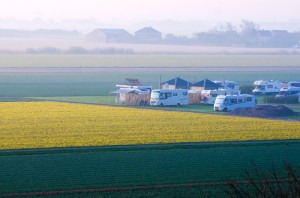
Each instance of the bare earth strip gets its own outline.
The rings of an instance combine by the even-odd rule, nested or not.
[[[202,72],[200,71],[207,72],[214,72],[212,71],[221,72],[250,71],[254,72],[265,71],[300,71],[300,67],[289,66],[279,67],[280,66],[271,67],[266,67],[166,67],[126,67],[81,67],[65,68],[48,67],[44,68],[28,67],[0,67],[0,73],[79,73],[102,72]]]

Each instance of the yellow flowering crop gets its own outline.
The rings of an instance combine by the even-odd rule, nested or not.
[[[144,144],[191,142],[201,142],[259,140],[300,139],[300,122],[290,122],[249,118],[243,118],[180,112],[173,112],[114,107],[48,102],[6,102],[0,104],[0,113],[1,117],[0,122],[0,149],[42,148],[55,147],[68,147],[91,146]]]

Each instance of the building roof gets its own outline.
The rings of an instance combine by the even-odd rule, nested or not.
[[[106,34],[129,34],[126,30],[122,29],[110,29],[100,28],[93,31],[100,31]]]
[[[198,87],[204,87],[205,90],[213,89],[217,89],[222,87],[222,86],[211,81],[207,79],[205,79],[203,80],[198,82],[191,85],[191,86]]]
[[[165,82],[161,83],[161,85],[167,84],[170,85],[175,85],[176,83],[176,86],[187,86],[191,84],[191,83],[178,77],[175,78]]]
[[[128,78],[124,79],[126,80],[126,84],[134,86],[139,86],[143,85],[138,79]]]
[[[158,31],[151,27],[145,27],[135,32],[137,34],[160,34],[162,33]]]

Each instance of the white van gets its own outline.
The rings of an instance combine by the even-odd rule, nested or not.
[[[286,87],[282,88],[278,94],[276,96],[277,98],[282,97],[290,97],[295,96],[300,94],[300,87]]]
[[[174,105],[179,106],[184,105],[188,105],[188,90],[186,89],[155,89],[151,91],[150,105],[155,106],[165,106]]]
[[[240,95],[226,95],[228,96],[222,95],[218,95],[214,104],[214,110],[217,111],[230,111],[240,107],[255,107],[256,105],[256,99],[254,95],[244,94]]]

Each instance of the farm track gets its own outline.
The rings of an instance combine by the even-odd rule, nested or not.
[[[105,72],[239,72],[237,71],[244,72],[255,72],[266,71],[270,72],[279,71],[300,71],[300,66],[281,66],[283,67],[275,66],[271,66],[251,67],[245,66],[239,67],[233,66],[235,67],[229,67],[45,67],[41,68],[35,67],[0,67],[0,73],[82,73]]]

